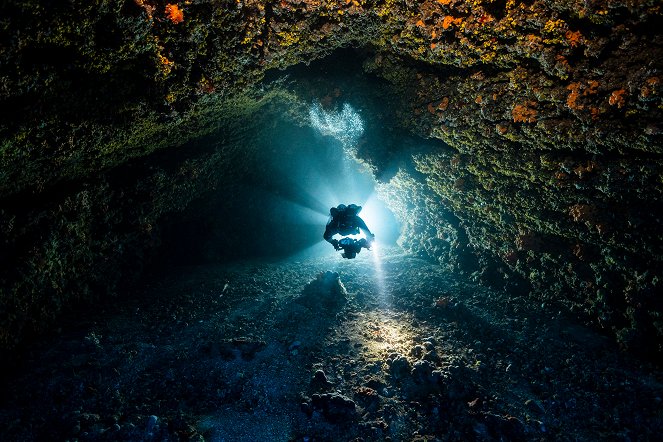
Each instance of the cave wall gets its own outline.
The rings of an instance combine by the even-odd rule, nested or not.
[[[0,24],[0,198],[2,198],[2,346],[15,342],[24,330],[43,328],[45,321],[75,299],[92,296],[96,286],[113,286],[109,278],[94,282],[92,268],[120,280],[133,271],[119,268],[140,261],[165,214],[180,210],[231,174],[249,144],[236,142],[235,130],[258,121],[270,92],[259,83],[266,73],[321,58],[344,46],[364,48],[366,72],[390,83],[380,115],[384,117],[385,139],[398,138],[399,131],[439,141],[433,148],[412,148],[408,143],[364,143],[355,150],[381,181],[405,227],[401,243],[409,250],[489,282],[527,281],[533,297],[544,302],[560,303],[613,332],[624,346],[658,350],[662,337],[660,212],[663,103],[660,2],[655,0],[192,0],[172,3],[150,0],[45,2],[3,2]],[[190,141],[226,130],[230,134],[198,161],[157,160],[159,152],[189,150]],[[126,176],[124,167],[147,158],[148,163],[125,185],[111,175]],[[127,246],[138,259],[127,260]]]
[[[415,228],[404,242],[414,252],[425,253],[447,263],[444,251],[459,244],[439,217],[449,210],[467,239],[463,243],[478,260],[473,268],[469,255],[466,268],[481,281],[502,284],[527,282],[534,299],[575,310],[602,329],[611,330],[621,344],[632,349],[661,352],[661,221],[661,98],[659,85],[661,70],[661,38],[655,29],[661,22],[660,8],[652,3],[629,4],[603,3],[590,13],[588,3],[507,2],[501,14],[495,14],[500,2],[485,2],[487,8],[457,9],[458,15],[444,15],[461,2],[447,2],[447,9],[426,1],[394,33],[391,44],[413,48],[419,40],[421,55],[405,59],[388,52],[378,54],[366,64],[367,70],[387,78],[402,95],[400,122],[416,134],[441,140],[452,149],[413,154],[414,165],[384,187],[390,197],[402,187],[425,203],[420,224],[430,231]],[[447,236],[449,245],[438,245]],[[427,61],[424,66],[410,58]]]
[[[97,174],[57,184],[37,194],[23,192],[4,198],[0,214],[0,264],[0,354],[11,350],[28,336],[34,336],[50,329],[61,313],[75,306],[89,306],[103,297],[122,300],[126,292],[148,268],[174,263],[160,257],[169,233],[177,235],[180,231],[173,232],[174,220],[181,220],[185,209],[190,212],[184,219],[194,228],[197,215],[213,216],[208,212],[196,213],[201,201],[222,198],[230,204],[236,203],[247,177],[257,172],[265,160],[265,153],[258,150],[257,137],[285,107],[292,110],[291,97],[267,92],[258,98],[247,95],[234,102],[233,115],[219,115],[217,130],[177,148],[165,149]]]

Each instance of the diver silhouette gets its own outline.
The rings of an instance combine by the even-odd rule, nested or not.
[[[370,231],[363,219],[357,215],[361,211],[362,207],[354,204],[347,205],[341,204],[339,206],[330,208],[330,216],[323,236],[325,240],[332,244],[336,250],[344,250],[343,257],[349,259],[353,258],[364,248],[369,249],[375,237]],[[361,232],[367,237],[359,240],[347,237],[350,235],[355,235]],[[339,240],[332,238],[336,233],[344,237]]]

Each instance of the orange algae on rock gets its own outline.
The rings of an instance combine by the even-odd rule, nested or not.
[[[582,35],[579,30],[574,32],[570,31],[567,31],[565,35],[567,41],[572,48],[578,47],[581,42]]]
[[[449,97],[444,97],[440,102],[437,107],[439,109],[443,111],[447,109],[449,104]]]
[[[447,110],[449,103],[449,97],[445,97],[441,99],[441,100],[428,103],[427,107],[428,111],[432,114],[434,114],[438,111],[443,111]]]
[[[174,65],[174,62],[170,60],[165,56],[164,56],[160,54],[158,56],[160,64],[161,70],[164,76],[170,74],[171,71]]]
[[[568,85],[567,88],[570,92],[567,98],[566,103],[568,108],[572,109],[576,109],[578,110],[583,108],[583,106],[576,104],[577,100],[579,96],[580,83],[575,82]]]
[[[447,29],[453,24],[454,24],[458,26],[462,23],[462,18],[456,18],[452,16],[448,15],[443,19],[442,26],[442,28],[446,30]]]
[[[184,19],[183,15],[183,11],[179,8],[177,4],[167,4],[165,8],[165,12],[168,18],[175,24],[181,23]]]
[[[649,77],[645,82],[640,91],[640,96],[643,98],[648,98],[657,94],[657,89],[661,82],[658,77]]]
[[[496,124],[495,128],[498,134],[499,133],[501,135],[505,135],[508,131],[508,126],[504,124]]]
[[[612,92],[611,96],[609,98],[609,104],[614,106],[615,105],[619,108],[623,107],[625,103],[625,99],[624,96],[626,92],[624,89],[620,89]]]
[[[580,82],[575,82],[568,85],[567,88],[570,92],[567,97],[566,104],[569,109],[576,110],[584,110],[586,106],[577,102],[580,97],[585,97],[597,94],[599,83],[597,80],[589,80],[586,85],[585,85]],[[590,107],[590,110],[593,116],[598,112],[598,109],[594,107]]]
[[[537,121],[538,111],[534,107],[536,106],[536,102],[532,101],[528,101],[522,104],[516,104],[512,110],[512,115],[514,122],[520,122],[533,123]]]
[[[588,83],[587,89],[583,92],[583,96],[592,95],[596,94],[597,93],[597,89],[599,85],[599,82],[595,80],[590,80]]]

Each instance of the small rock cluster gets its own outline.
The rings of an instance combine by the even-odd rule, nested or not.
[[[326,271],[318,274],[315,279],[306,284],[298,301],[310,308],[321,306],[329,308],[340,307],[347,299],[347,291],[341,281],[338,272]]]

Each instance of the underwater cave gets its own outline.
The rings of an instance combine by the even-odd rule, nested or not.
[[[132,0],[47,2],[9,0],[0,5],[0,440],[280,441],[655,440],[663,433],[663,228],[663,6],[659,0],[418,0]],[[338,206],[361,206],[356,218],[337,218]],[[350,219],[357,236],[338,228],[328,242],[322,234]]]

